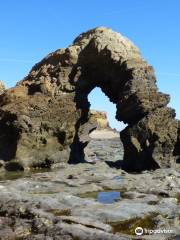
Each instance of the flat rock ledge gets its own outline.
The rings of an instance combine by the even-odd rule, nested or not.
[[[94,159],[94,163],[82,163],[75,165],[70,165],[66,163],[60,163],[50,173],[48,169],[34,170],[34,172],[7,172],[1,173],[0,184],[1,195],[0,202],[0,239],[5,240],[23,239],[34,240],[40,240],[44,239],[51,240],[127,240],[135,239],[150,240],[177,240],[180,235],[180,173],[172,168],[162,169],[158,169],[154,171],[145,171],[140,174],[130,174],[118,168],[117,162],[119,162],[119,168],[123,153],[123,149],[121,144],[117,138],[100,139],[94,138],[88,146],[90,160]],[[145,233],[141,236],[136,236],[135,231],[136,227],[142,227]],[[170,230],[170,233],[156,233],[151,231],[159,230]]]
[[[12,180],[12,176],[8,175],[11,180],[0,180],[1,195],[0,202],[0,239],[4,240],[23,239],[35,240],[39,239],[80,240],[127,240],[134,239],[175,240],[180,234],[179,204],[180,196],[180,175],[177,171],[170,169],[160,169],[153,172],[145,172],[141,174],[131,174],[112,168],[110,170],[106,163],[100,162],[94,165],[88,163],[70,166],[64,163],[61,169],[52,172],[36,173],[19,178]],[[136,227],[141,227],[148,230],[164,229],[172,231],[168,234],[164,233],[158,234],[145,232],[141,237],[137,237],[135,233]],[[119,198],[111,202],[106,202],[115,193],[119,193]],[[102,198],[102,195],[106,195],[108,199]]]

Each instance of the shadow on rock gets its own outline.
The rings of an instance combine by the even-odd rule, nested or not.
[[[119,169],[123,169],[123,160],[119,160],[115,162],[113,161],[105,161],[105,162],[109,167]]]

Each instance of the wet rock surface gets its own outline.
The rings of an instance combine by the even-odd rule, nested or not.
[[[94,138],[87,147],[94,155],[93,163],[82,163],[75,165],[70,165],[66,163],[61,163],[55,168],[50,171],[46,172],[49,169],[44,169],[44,172],[19,172],[19,174],[11,172],[5,172],[5,177],[1,173],[0,188],[1,192],[0,205],[0,239],[66,239],[83,240],[87,239],[92,240],[96,239],[105,240],[156,239],[178,239],[174,237],[180,236],[180,209],[179,205],[180,201],[180,173],[173,169],[158,169],[154,171],[145,171],[140,174],[134,173],[128,173],[121,169],[113,168],[117,160],[121,161],[123,157],[123,150],[118,138],[100,139]],[[136,236],[134,231],[137,226],[147,230],[164,229],[173,231],[168,234],[150,234],[146,233],[141,236]]]
[[[116,116],[118,120],[128,124],[125,130],[121,132],[121,139],[124,146],[124,160],[123,168],[128,171],[140,171],[159,168],[176,167],[179,161],[177,148],[179,142],[178,131],[178,122],[175,118],[175,111],[167,106],[170,99],[169,95],[159,92],[156,83],[156,79],[153,68],[143,59],[138,48],[132,42],[122,35],[104,27],[99,27],[79,35],[69,47],[51,53],[33,67],[29,74],[13,88],[7,90],[0,94],[0,158],[2,167],[8,170],[41,167],[49,167],[53,164],[64,162],[76,163],[85,161],[84,150],[89,140],[89,133],[96,127],[89,110],[88,94],[96,87],[100,87],[104,93],[108,96],[109,100],[115,104],[117,109]]]

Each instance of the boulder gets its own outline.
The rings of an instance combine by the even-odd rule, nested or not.
[[[24,168],[49,166],[54,163],[63,161],[75,163],[84,161],[84,150],[89,140],[88,134],[96,127],[89,110],[88,95],[94,87],[99,87],[117,107],[116,119],[128,124],[127,128],[120,134],[124,147],[125,154],[124,159],[124,169],[131,171],[139,171],[161,167],[174,166],[175,158],[174,151],[177,139],[178,127],[178,122],[175,118],[175,111],[167,107],[170,99],[169,95],[159,92],[156,83],[156,79],[153,68],[142,57],[139,50],[132,42],[122,35],[104,27],[99,27],[79,35],[69,47],[51,53],[33,67],[29,74],[13,88],[7,90],[0,98],[0,159],[6,162],[8,166],[12,164]]]

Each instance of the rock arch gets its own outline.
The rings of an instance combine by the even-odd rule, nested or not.
[[[89,132],[94,128],[93,124],[89,118],[89,108],[88,95],[91,90],[96,87],[100,87],[104,93],[108,96],[109,100],[116,104],[117,109],[116,118],[129,125],[120,134],[125,151],[123,168],[129,171],[139,171],[147,169],[155,169],[159,167],[175,166],[175,144],[177,147],[178,122],[175,118],[175,111],[167,106],[170,99],[169,95],[159,92],[156,83],[156,79],[153,68],[143,59],[137,47],[130,41],[120,34],[112,31],[111,29],[101,27],[89,31],[80,35],[68,48],[58,50],[50,54],[39,63],[34,66],[28,76],[18,83],[16,87],[7,91],[2,97],[1,112],[1,118],[8,112],[16,116],[16,121],[10,123],[18,129],[17,150],[15,159],[23,165],[23,167],[45,164],[50,164],[53,162],[64,161],[63,158],[70,159],[70,162],[78,162],[84,159],[83,150],[87,143]]]

